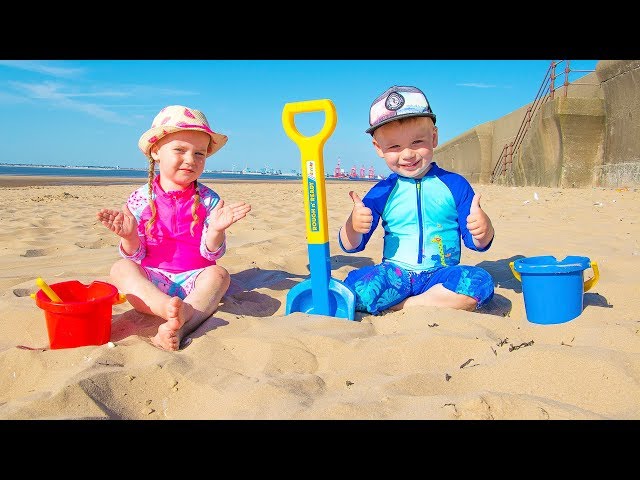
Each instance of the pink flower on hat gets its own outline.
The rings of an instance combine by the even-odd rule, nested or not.
[[[183,128],[189,129],[190,128],[199,128],[205,131],[210,133],[214,133],[207,125],[203,124],[189,124],[185,122],[178,122],[177,121],[176,126]]]
[[[185,108],[184,113],[185,116],[191,118],[195,118],[195,117],[190,110]]]

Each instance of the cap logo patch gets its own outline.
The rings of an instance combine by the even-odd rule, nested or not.
[[[386,99],[385,104],[386,109],[392,111],[396,111],[400,109],[405,104],[405,100],[403,96],[396,92],[392,92]]]

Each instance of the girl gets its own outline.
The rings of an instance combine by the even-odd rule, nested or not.
[[[150,129],[140,137],[138,145],[149,161],[149,181],[130,195],[122,210],[102,209],[97,213],[98,221],[121,237],[118,251],[123,258],[112,266],[110,274],[114,283],[137,312],[156,315],[164,319],[152,341],[159,348],[173,351],[178,350],[182,339],[192,332],[214,312],[230,284],[229,271],[215,263],[226,252],[225,230],[235,222],[245,217],[252,207],[243,201],[228,205],[211,189],[197,181],[204,169],[206,158],[225,145],[228,136],[213,132],[203,112],[183,106],[174,105],[163,108],[155,118]],[[160,174],[154,174],[156,163]]]

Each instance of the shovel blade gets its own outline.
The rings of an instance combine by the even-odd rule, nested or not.
[[[323,315],[344,318],[351,320],[355,319],[355,293],[341,281],[331,278],[328,286],[329,294],[328,303],[322,302],[314,302],[312,283],[311,278],[299,283],[290,290],[287,296],[286,311],[286,315],[295,312]],[[316,292],[325,296],[327,292]]]

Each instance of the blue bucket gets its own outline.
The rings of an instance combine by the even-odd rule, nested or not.
[[[538,324],[557,324],[569,321],[579,316],[583,310],[583,301],[584,293],[594,286],[598,282],[599,272],[596,262],[582,256],[568,256],[560,262],[553,256],[538,256],[519,259],[509,264],[514,276],[521,281],[527,319],[530,322]],[[583,271],[592,267],[594,276],[585,282],[583,276]]]

